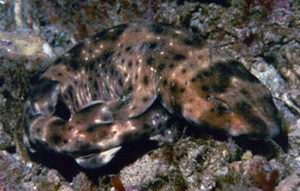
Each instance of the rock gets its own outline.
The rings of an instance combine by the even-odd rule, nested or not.
[[[168,146],[164,146],[144,156],[131,165],[128,166],[121,170],[120,175],[120,179],[126,189],[139,188],[137,189],[145,188],[155,190],[159,189],[176,190],[210,190],[216,187],[217,177],[221,177],[230,175],[228,163],[230,160],[234,159],[239,151],[234,147],[238,147],[233,143],[225,144],[221,142],[212,140],[199,140],[191,138],[187,138],[178,141],[173,147]]]
[[[280,75],[276,70],[276,68],[272,65],[265,62],[263,58],[256,58],[255,62],[252,65],[251,69],[251,73],[255,75],[266,87],[268,87],[272,93],[275,97],[279,97],[279,94],[283,92],[283,91],[287,89],[287,85],[283,78]]]
[[[280,182],[278,185],[277,187],[276,185],[275,191],[300,191],[300,172],[298,169],[298,172],[295,172],[290,175],[281,181]]]
[[[251,181],[249,187],[256,187],[263,190],[273,190],[277,184],[280,178],[281,174],[284,172],[280,171],[279,171],[278,167],[279,163],[275,161],[271,163],[263,158],[255,155],[252,159],[248,160],[241,161],[237,161],[230,164],[232,170],[244,175],[245,175],[247,181]]]
[[[0,121],[0,138],[1,136],[0,143],[0,150],[3,150],[8,149],[14,146],[14,143],[11,137],[4,131],[3,125]]]

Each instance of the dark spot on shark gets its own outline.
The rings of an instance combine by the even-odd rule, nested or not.
[[[149,97],[146,96],[142,98],[142,100],[145,104],[147,101],[148,103]]]
[[[130,68],[131,68],[133,64],[131,59],[130,61],[129,59],[128,66]]]
[[[164,70],[164,69],[166,65],[165,63],[160,63],[159,67],[158,65],[158,70],[160,71]]]
[[[192,83],[195,83],[197,79],[196,77],[193,77],[191,80]]]
[[[179,90],[180,93],[183,93],[185,90],[185,88],[181,87]]]
[[[99,58],[101,61],[106,62],[110,61],[114,52],[112,51],[104,51],[100,57]]]
[[[162,82],[163,86],[166,86],[168,83],[167,79],[164,79]]]
[[[146,87],[149,83],[149,79],[147,75],[145,75],[143,79],[143,83]]]
[[[187,57],[182,54],[178,53],[173,56],[173,60],[177,61],[181,61],[187,59],[185,58]]]
[[[131,46],[127,46],[125,49],[126,52],[128,52],[133,48]]]
[[[140,49],[143,51],[149,52],[154,50],[154,49],[158,47],[158,43],[153,41],[149,41],[151,42],[145,42],[142,44]]]
[[[179,89],[177,83],[175,82],[171,82],[170,87],[170,89],[169,89],[171,93],[177,93]]]
[[[148,65],[154,65],[155,62],[154,58],[150,57],[149,57],[146,62]]]

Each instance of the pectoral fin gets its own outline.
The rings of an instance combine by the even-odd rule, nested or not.
[[[98,154],[94,154],[81,157],[76,158],[76,162],[82,167],[88,169],[92,169],[100,167],[109,163],[116,154],[122,147],[120,146],[105,151]]]

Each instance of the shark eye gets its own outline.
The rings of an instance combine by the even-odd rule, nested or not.
[[[231,111],[227,103],[224,101],[218,98],[211,96],[210,95],[209,101],[211,101],[212,102],[214,106],[213,111],[220,114],[229,114]]]

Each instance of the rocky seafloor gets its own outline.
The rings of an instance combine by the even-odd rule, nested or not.
[[[118,191],[127,190],[207,190],[296,191],[300,189],[300,0],[249,0],[205,1],[123,0],[104,1],[92,0],[83,1],[69,0],[0,0],[0,191],[19,190],[114,190]],[[235,58],[241,61],[272,93],[274,101],[285,120],[285,124],[288,135],[287,145],[283,148],[272,142],[239,144],[235,139],[217,139],[209,135],[183,134],[175,143],[165,144],[142,155],[114,171],[107,169],[103,171],[87,171],[79,168],[71,162],[61,165],[55,165],[46,161],[54,160],[50,155],[36,161],[28,154],[22,143],[23,126],[22,121],[23,105],[32,83],[37,80],[42,71],[54,60],[80,40],[102,29],[119,24],[144,19],[148,19],[187,28],[201,34],[205,39],[218,46]]]

